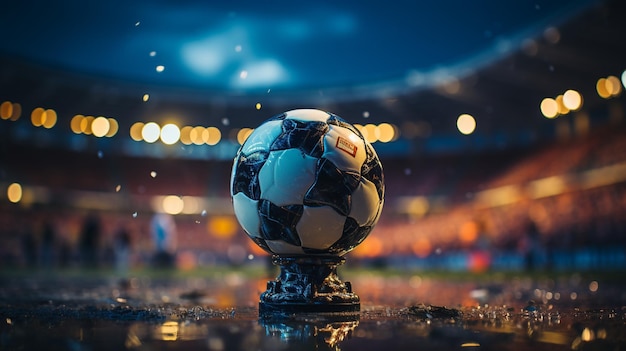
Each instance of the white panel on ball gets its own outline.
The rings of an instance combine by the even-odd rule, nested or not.
[[[328,248],[342,237],[346,217],[338,213],[332,208],[327,206],[315,207],[304,206],[303,214],[296,227],[298,233],[303,247],[323,250]]]
[[[380,200],[377,191],[376,186],[371,182],[366,179],[362,178],[359,185],[352,194],[351,204],[351,208],[349,216],[356,220],[360,226],[373,224],[379,213],[378,208],[380,205]]]
[[[305,253],[301,247],[293,245],[281,240],[265,240],[267,245],[273,253],[278,254],[289,254],[302,255]]]
[[[251,237],[261,237],[259,232],[260,226],[260,219],[258,213],[258,201],[250,199],[244,193],[240,192],[232,196],[234,210],[236,217],[243,228]]]
[[[259,182],[261,191],[260,198],[269,200],[273,203],[278,206],[297,204],[302,204],[304,196],[307,191],[315,180],[315,176],[317,159],[306,155],[298,149],[286,149],[288,150],[271,151],[265,163],[259,172]]]
[[[282,132],[282,121],[278,120],[273,120],[262,124],[252,132],[241,148],[241,152],[245,155],[249,155],[254,152],[263,151],[268,152],[272,143]]]
[[[323,156],[333,162],[340,170],[356,172],[360,174],[362,166],[366,159],[365,142],[349,129],[337,126],[331,125],[330,130],[324,137],[324,152]]]
[[[293,119],[306,122],[310,121],[327,122],[330,116],[328,113],[320,110],[312,109],[297,109],[286,112],[286,119]]]

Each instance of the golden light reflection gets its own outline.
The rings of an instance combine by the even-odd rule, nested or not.
[[[210,218],[207,224],[207,230],[214,236],[221,239],[228,239],[233,237],[236,233],[238,229],[238,224],[234,217],[228,216],[215,216]]]
[[[17,203],[21,201],[22,199],[23,193],[22,186],[18,183],[13,183],[8,186],[7,191],[7,196],[9,201],[13,203]]]
[[[117,134],[117,133],[119,130],[119,125],[117,121],[113,118],[108,118],[109,126],[109,132],[105,134],[105,137],[112,137]]]
[[[570,110],[566,107],[564,103],[564,99],[563,95],[558,95],[555,100],[557,103],[558,114],[564,115],[570,112]]]
[[[243,128],[239,130],[237,134],[237,141],[241,146],[250,135],[253,131],[253,129],[249,128]]]
[[[190,139],[194,145],[202,145],[204,142],[203,137],[203,133],[205,133],[205,128],[200,126],[196,126],[195,128],[194,126],[190,132]]]
[[[47,109],[42,116],[42,126],[47,129],[50,129],[56,125],[57,119],[57,114],[55,110],[51,109]]]
[[[185,145],[190,145],[193,143],[191,138],[190,134],[193,128],[194,127],[188,126],[183,126],[185,127],[181,128],[180,135],[180,141]]]
[[[395,136],[396,133],[394,128],[391,124],[387,123],[382,123],[376,127],[376,136],[378,140],[384,143],[394,140]]]
[[[570,89],[566,91],[563,95],[563,103],[566,108],[572,111],[576,111],[580,109],[582,107],[582,103],[583,101],[582,96],[578,91]]]
[[[175,341],[178,339],[179,327],[179,323],[175,321],[166,321],[156,330],[155,337],[161,340],[166,341]]]
[[[161,206],[164,212],[169,214],[174,215],[178,214],[182,212],[184,208],[184,202],[182,198],[178,196],[174,195],[168,195],[163,198]]]
[[[596,90],[601,98],[607,99],[611,96],[611,92],[607,87],[607,82],[606,78],[600,78],[596,83]]]
[[[554,118],[558,116],[558,106],[557,101],[551,98],[544,98],[541,103],[540,107],[541,111],[544,116],[545,117],[550,119]]]
[[[93,120],[96,119],[92,116],[85,116],[85,117],[81,119],[80,125],[80,129],[82,133],[89,135],[93,134],[92,127]]]
[[[620,95],[622,91],[622,86],[620,80],[615,76],[610,75],[606,79],[606,87],[611,96],[615,97]]]
[[[19,119],[20,118],[22,113],[22,109],[21,104],[17,103],[13,103],[12,105],[13,109],[12,114],[10,117],[11,122],[12,121],[15,121]]]
[[[0,106],[0,118],[4,120],[6,120],[10,119],[13,114],[13,104],[9,101],[4,101]]]
[[[476,127],[476,121],[474,117],[468,114],[461,114],[457,119],[457,127],[459,131],[460,132],[465,135],[467,135],[471,134],[475,131]]]
[[[91,127],[93,135],[97,137],[102,137],[106,135],[109,131],[110,127],[110,124],[108,119],[102,116],[100,116],[95,118],[91,124]]]
[[[83,115],[77,114],[71,119],[70,124],[70,129],[76,134],[80,134],[82,133],[81,128],[81,122],[84,117]]]
[[[140,122],[135,122],[131,127],[129,132],[130,134],[131,139],[135,141],[141,141],[142,139],[142,132],[144,125],[144,123]]]
[[[221,139],[221,133],[219,129],[215,127],[210,127],[206,128],[208,135],[207,139],[205,141],[206,144],[211,145],[216,145]]]
[[[40,107],[36,107],[31,113],[31,123],[35,126],[37,127],[42,126],[44,118],[43,115],[45,114],[45,110]]]

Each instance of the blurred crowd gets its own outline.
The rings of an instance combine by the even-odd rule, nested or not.
[[[477,198],[481,191],[513,185],[522,187],[538,179],[586,174],[591,171],[626,163],[626,132],[623,125],[597,131],[591,135],[520,150],[493,151],[468,155],[445,155],[383,160],[387,187],[384,211],[379,223],[368,238],[350,254],[350,261],[361,264],[408,265],[415,267],[482,271],[489,269],[609,269],[626,267],[626,177],[618,177],[590,186],[564,187],[546,195],[534,196],[521,195],[496,204],[486,205]],[[54,205],[23,207],[18,204],[3,204],[0,213],[0,267],[112,267],[122,276],[134,267],[187,268],[216,264],[242,264],[251,260],[266,260],[267,255],[252,243],[238,226],[233,215],[208,213],[172,215],[148,211],[80,209]],[[176,165],[169,160],[168,172],[159,171],[160,187],[147,187],[141,177],[131,175],[126,187],[145,195],[172,192],[180,187],[216,198],[227,197],[230,163],[222,162],[184,164]],[[406,211],[403,200],[407,198],[429,199],[420,211]],[[121,172],[143,167],[142,176],[146,178],[149,160],[140,160]],[[87,169],[75,170],[86,177]],[[95,184],[109,183],[90,180]]]

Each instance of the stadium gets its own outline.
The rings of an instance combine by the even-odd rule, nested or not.
[[[249,134],[266,119],[292,109],[313,108],[333,113],[354,125],[378,153],[385,177],[384,207],[377,224],[363,243],[347,254],[346,269],[354,273],[367,302],[394,305],[421,299],[440,305],[482,303],[492,291],[463,280],[467,295],[430,296],[449,282],[426,288],[429,271],[442,276],[492,278],[499,275],[582,277],[599,274],[613,284],[626,267],[626,49],[626,9],[620,1],[578,1],[533,4],[486,2],[467,15],[457,8],[461,3],[425,6],[405,2],[394,10],[375,4],[350,4],[304,5],[305,13],[291,4],[264,6],[247,2],[245,7],[191,2],[181,5],[157,3],[83,5],[69,0],[65,11],[39,1],[32,10],[25,4],[10,4],[0,17],[0,29],[10,34],[0,42],[0,265],[5,284],[47,271],[60,277],[95,273],[131,281],[133,276],[173,270],[175,275],[234,277],[225,271],[263,272],[262,287],[271,257],[244,233],[233,210],[230,188],[233,159]],[[218,303],[221,309],[248,303],[262,290],[255,281],[242,297]],[[368,281],[373,274],[407,274],[401,293],[387,280]],[[536,300],[556,303],[549,288],[525,287]],[[604,299],[612,309],[624,305],[623,292]],[[3,289],[2,298],[9,303],[20,293]],[[352,346],[373,337],[355,332]],[[601,307],[589,290],[587,304]],[[412,292],[416,285],[426,289],[424,293]],[[204,340],[213,329],[199,331]],[[517,303],[525,298],[511,293]],[[41,291],[30,294],[47,299]]]

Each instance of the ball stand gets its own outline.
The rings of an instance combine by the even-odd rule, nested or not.
[[[267,290],[260,295],[259,311],[261,315],[270,313],[292,313],[303,312],[307,313],[330,312],[358,312],[360,308],[360,298],[352,292],[351,284],[347,282],[342,282],[337,275],[337,267],[345,262],[345,258],[336,256],[280,256],[274,255],[273,264],[280,267],[280,275],[273,281],[268,281]]]

